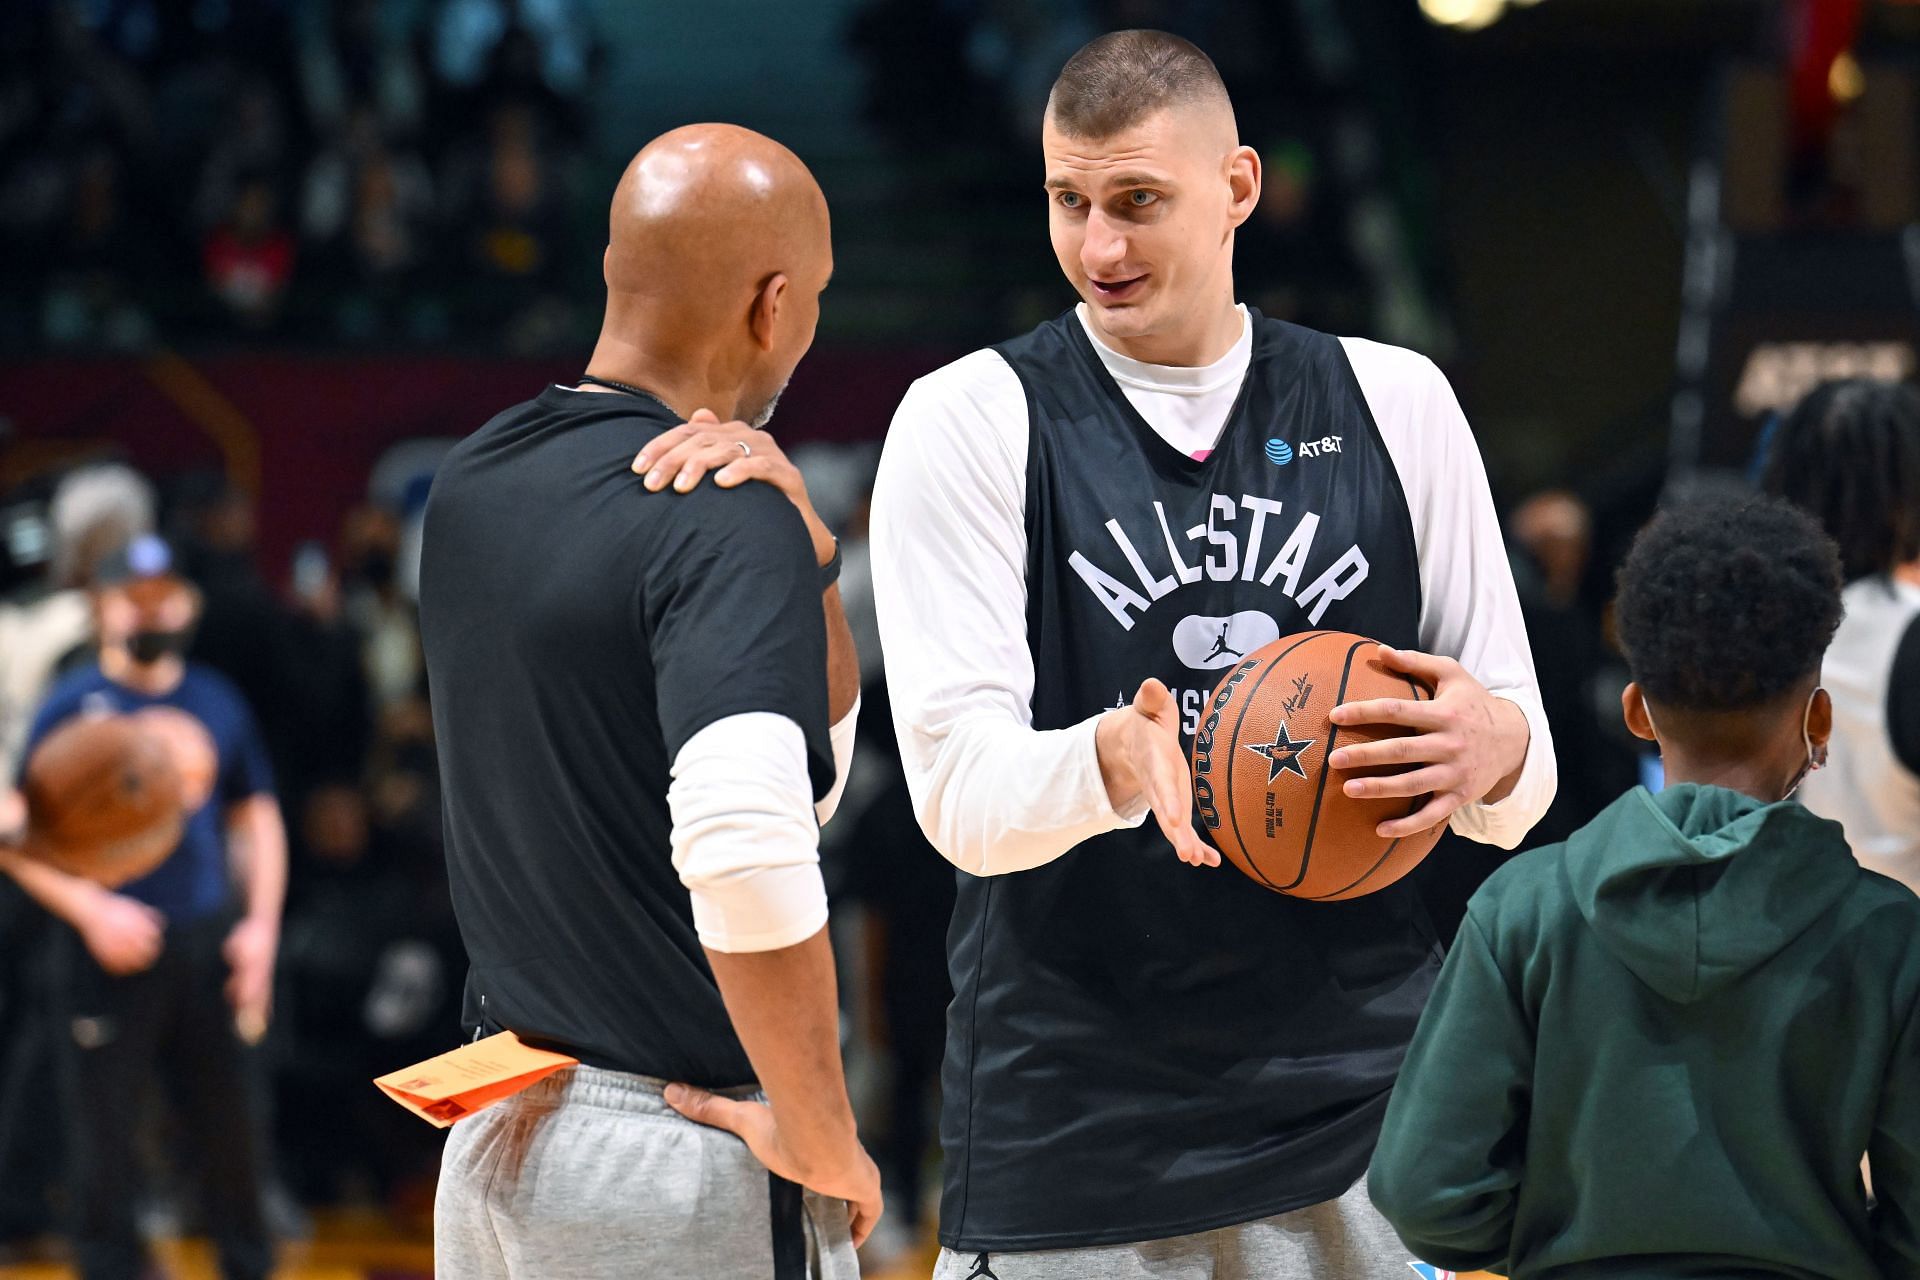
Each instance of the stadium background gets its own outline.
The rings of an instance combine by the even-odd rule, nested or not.
[[[501,409],[579,371],[597,326],[606,198],[628,155],[658,131],[695,120],[728,120],[770,132],[808,160],[832,202],[838,269],[819,332],[774,422],[849,545],[849,597],[870,678],[879,675],[858,545],[876,445],[907,382],[947,359],[1030,326],[1071,302],[1045,240],[1036,126],[1047,86],[1067,54],[1103,29],[1155,25],[1190,37],[1215,56],[1266,169],[1265,193],[1236,250],[1240,296],[1273,315],[1426,351],[1448,372],[1475,428],[1504,514],[1561,760],[1562,796],[1535,839],[1563,834],[1634,779],[1640,760],[1610,713],[1622,675],[1604,627],[1612,563],[1655,504],[1737,476],[1767,415],[1825,373],[1912,374],[1920,268],[1915,141],[1920,5],[1842,0],[749,0],[692,6],[622,0],[20,0],[0,17],[0,652],[59,586],[62,536],[50,499],[75,469],[122,461],[145,476],[209,603],[196,656],[229,672],[252,700],[275,752],[295,857],[271,1060],[277,1165],[269,1202],[309,1275],[418,1274],[434,1137],[374,1095],[369,1076],[451,1043],[460,961],[439,865],[437,781],[410,600],[414,525],[439,449]],[[870,1260],[907,1259],[930,1223],[897,1194],[932,1162],[925,1120],[943,991],[937,946],[947,878],[916,834],[876,716],[846,815],[827,834],[852,1071],[866,1128],[891,1150],[894,1231]],[[60,1169],[42,991],[47,921],[0,882],[0,1233],[18,1276],[56,1275]],[[157,1190],[145,1218],[158,1237],[192,1234],[191,1208]],[[1442,910],[1488,868],[1478,853],[1431,877]],[[155,1130],[150,1163],[165,1171],[192,1137]]]

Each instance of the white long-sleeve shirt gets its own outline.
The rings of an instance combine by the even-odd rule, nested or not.
[[[1093,836],[1145,820],[1144,804],[1117,813],[1101,779],[1094,739],[1097,715],[1064,730],[1034,731],[1031,712],[1035,675],[1027,640],[1025,493],[1029,429],[1027,397],[1018,376],[997,352],[982,349],[914,382],[897,411],[884,449],[872,507],[871,539],[876,601],[897,734],[915,810],[931,842],[955,865],[978,876],[1004,874],[1044,865]],[[1478,449],[1448,382],[1431,362],[1416,353],[1359,339],[1341,340],[1406,494],[1423,590],[1418,634],[1424,651],[1457,658],[1489,691],[1516,704],[1528,718],[1532,741],[1513,792],[1498,803],[1466,805],[1451,818],[1453,830],[1478,841],[1514,848],[1551,803],[1557,781],[1553,752],[1517,598]],[[1112,352],[1088,329],[1106,370],[1157,435],[1189,455],[1205,457],[1225,424],[1252,357],[1251,325],[1244,322],[1241,339],[1221,360],[1203,368],[1156,367]]]

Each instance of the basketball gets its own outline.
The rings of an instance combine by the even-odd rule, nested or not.
[[[1364,896],[1389,886],[1413,869],[1432,848],[1445,824],[1414,836],[1391,840],[1376,835],[1378,824],[1417,812],[1427,797],[1349,798],[1341,785],[1348,777],[1396,771],[1402,766],[1354,771],[1329,769],[1325,761],[1336,748],[1409,732],[1396,726],[1335,726],[1328,713],[1343,703],[1376,698],[1430,699],[1433,691],[1414,677],[1389,670],[1374,655],[1376,640],[1345,632],[1319,631],[1284,636],[1253,652],[1230,671],[1212,693],[1195,740],[1192,759],[1196,807],[1206,838],[1252,880],[1276,892],[1321,902]]]
[[[131,717],[81,717],[57,728],[38,746],[28,763],[23,790],[28,808],[27,853],[71,873],[114,888],[156,868],[178,846],[184,823],[181,774],[165,741]]]

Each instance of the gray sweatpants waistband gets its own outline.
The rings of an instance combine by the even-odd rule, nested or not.
[[[528,1087],[511,1100],[523,1105],[544,1106],[588,1106],[634,1114],[679,1115],[666,1102],[663,1095],[669,1081],[645,1075],[580,1065],[563,1069]],[[717,1095],[736,1100],[753,1100],[761,1096],[756,1086],[748,1086],[709,1090]]]

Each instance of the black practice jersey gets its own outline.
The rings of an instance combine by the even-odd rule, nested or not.
[[[461,931],[470,959],[467,1020],[567,1050],[592,1065],[720,1087],[753,1080],[694,929],[689,895],[672,866],[667,796],[673,757],[698,730],[735,713],[777,712],[802,727],[817,798],[833,780],[825,678],[825,633],[818,572],[800,515],[784,495],[766,484],[649,494],[628,466],[642,445],[678,420],[651,399],[554,388],[494,419],[451,451],[435,478],[424,521],[420,613],[444,790],[446,858]]]
[[[1437,970],[1441,948],[1408,884],[1339,904],[1296,901],[1262,888],[1230,867],[1195,869],[1179,862],[1150,818],[1141,828],[1102,834],[1038,869],[983,878],[962,874],[949,946],[953,983],[942,1127],[947,1163],[940,1235],[955,1249],[1034,1249],[1169,1237],[1259,1218],[1337,1197],[1363,1174],[1398,1066]],[[1157,675],[1190,707],[1246,654],[1278,636],[1316,628],[1354,631],[1398,647],[1417,648],[1421,598],[1414,532],[1398,477],[1343,348],[1336,339],[1254,314],[1251,368],[1215,450],[1202,461],[1181,455],[1144,422],[1103,367],[1072,312],[998,348],[1026,388],[1030,422],[1025,520],[1034,729],[1066,728],[1131,697],[1141,680]]]

